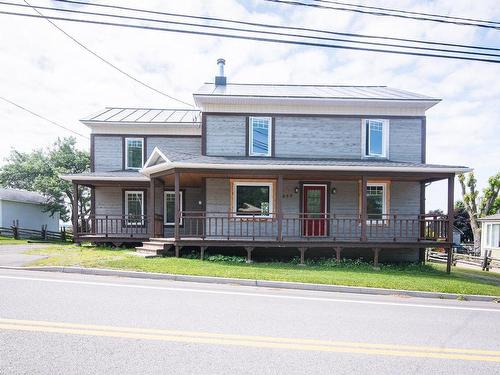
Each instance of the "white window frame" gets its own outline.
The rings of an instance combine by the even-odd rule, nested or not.
[[[164,225],[167,226],[174,226],[175,224],[175,211],[174,214],[174,222],[167,222],[167,195],[173,195],[174,197],[174,203],[175,201],[175,191],[173,190],[165,190],[164,193],[164,207],[163,211],[164,215]],[[180,200],[179,205],[179,209],[182,213],[183,209],[183,191],[179,190],[179,198]],[[179,220],[179,225],[182,225],[183,220],[182,219],[182,215]]]
[[[362,139],[361,146],[362,158],[388,158],[389,152],[389,128],[390,124],[389,120],[385,119],[363,119],[361,126],[361,137]],[[367,133],[367,128],[371,122],[376,122],[382,122],[382,154],[370,154],[370,140],[369,138],[370,134],[369,130]],[[366,138],[368,132],[368,141]]]
[[[367,188],[371,186],[374,187],[382,187],[382,219],[371,219],[368,217],[368,221],[366,221],[370,224],[377,224],[378,221],[382,221],[382,223],[384,219],[388,219],[387,214],[388,216],[388,188],[389,184],[386,182],[368,182],[367,184]],[[367,217],[369,214],[367,211]],[[368,195],[368,192],[365,193]]]
[[[249,141],[248,139],[249,144],[248,146],[249,156],[255,156],[268,157],[272,155],[272,133],[273,131],[272,126],[273,126],[271,117],[249,117]],[[268,124],[268,152],[266,153],[254,152],[253,147],[253,123],[254,119],[264,120],[263,119],[267,120]]]
[[[485,237],[486,239],[486,247],[489,249],[498,249],[499,247],[498,242],[494,243],[493,240],[494,231],[493,230],[494,226],[499,226],[500,228],[500,223],[488,223],[485,225],[486,229]]]
[[[271,218],[274,211],[274,183],[270,181],[265,181],[261,182],[255,181],[234,181],[232,189],[233,189],[232,194],[232,205],[234,213],[234,216],[244,218]],[[247,214],[248,215],[242,214],[237,213],[237,186],[250,186],[269,187],[269,213],[267,214],[255,215],[255,216]]]
[[[125,194],[124,201],[124,212],[126,217],[127,217],[126,221],[127,225],[144,225],[144,219],[143,221],[144,216],[145,206],[144,195],[144,191],[138,190],[127,190],[123,193]],[[129,209],[128,202],[129,204],[128,195],[131,194],[140,194],[142,203],[141,208],[141,220],[138,222],[129,220]]]
[[[144,165],[144,138],[138,137],[127,137],[129,138],[125,138],[125,146],[124,144],[125,150],[125,169],[132,170],[137,170],[141,169]],[[130,167],[128,164],[128,141],[141,141],[141,167]]]

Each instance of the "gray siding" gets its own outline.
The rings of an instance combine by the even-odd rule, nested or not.
[[[121,170],[123,166],[122,157],[123,152],[122,149],[122,137],[118,136],[94,136],[94,167],[95,171],[112,171]]]
[[[59,214],[57,213],[52,216],[47,212],[43,212],[43,206],[39,204],[27,203],[2,200],[0,203],[0,227],[10,227],[13,223],[13,221],[18,221],[20,228],[26,229],[41,230],[42,225],[47,225],[47,229],[50,231],[59,231]]]
[[[391,119],[389,129],[389,159],[394,161],[407,162],[415,162],[420,163],[422,160],[422,154],[421,150],[422,144],[422,119]]]
[[[106,136],[94,135],[94,161],[95,171],[113,171],[122,170],[123,164],[123,143],[122,136]],[[146,138],[146,159],[150,156],[154,148],[157,147],[163,152],[173,151],[196,154],[201,154],[201,137],[146,137],[141,138]],[[141,136],[129,136],[132,137],[139,137]]]
[[[95,203],[96,215],[122,215],[123,211],[122,210],[122,189],[113,187],[95,187]],[[135,190],[131,188],[130,190]]]
[[[206,151],[207,155],[218,156],[244,156],[246,153],[246,116],[224,116],[208,115],[206,119]]]
[[[361,159],[363,151],[361,143],[362,137],[362,117],[314,116],[283,116],[275,116],[275,148],[274,152],[276,157],[342,158],[353,159]],[[206,115],[206,146],[207,155],[218,156],[244,156],[246,152],[246,116],[224,115]],[[421,162],[422,132],[422,118],[390,118],[389,123],[389,159],[394,161],[411,162]]]
[[[396,181],[391,183],[390,196],[390,208],[391,214],[406,215],[418,215],[420,212],[420,182],[404,182]]]
[[[352,118],[320,117],[276,117],[275,122],[275,156],[280,157],[320,157],[343,158],[360,158],[361,152],[361,134],[360,119]]]
[[[164,152],[171,151],[187,153],[201,155],[201,138],[197,137],[147,137],[147,157],[150,156],[155,147],[158,147],[160,151]]]

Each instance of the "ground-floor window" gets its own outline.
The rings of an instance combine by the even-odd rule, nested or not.
[[[144,191],[125,191],[124,193],[125,197],[124,202],[124,212],[126,216],[126,221],[127,225],[144,225]]]
[[[238,181],[236,180],[231,182],[232,201],[231,203],[232,211],[238,216],[251,216],[255,215],[259,217],[270,217],[273,212],[274,206],[273,202],[274,198],[274,181]]]
[[[175,191],[164,191],[164,225],[175,225]],[[183,191],[179,191],[180,197],[179,208],[180,206],[180,211],[183,211]],[[180,219],[180,225],[182,225],[182,216]]]
[[[485,235],[486,239],[486,246],[489,248],[500,248],[500,224],[486,224],[486,231]]]
[[[388,192],[388,183],[367,183],[367,190],[366,194],[367,198],[367,213],[368,219],[377,220],[385,219],[383,218],[388,212],[388,198],[387,200]]]

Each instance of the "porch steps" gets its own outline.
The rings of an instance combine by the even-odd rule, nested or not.
[[[160,256],[164,254],[170,246],[166,243],[161,241],[155,240],[150,240],[150,241],[142,243],[142,246],[136,247],[136,251],[138,255],[144,256],[147,257],[151,257]]]

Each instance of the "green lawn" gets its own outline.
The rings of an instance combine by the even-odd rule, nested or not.
[[[397,266],[393,265],[382,265],[379,271],[374,271],[369,264],[357,262],[346,262],[339,265],[332,260],[308,264],[305,268],[294,263],[259,263],[247,264],[236,261],[228,261],[223,258],[211,257],[212,261],[184,258],[175,258],[171,257],[146,259],[136,256],[129,250],[118,250],[86,246],[78,247],[70,245],[65,246],[54,245],[47,248],[28,251],[27,253],[48,255],[48,258],[35,261],[30,265],[49,265],[93,267],[177,274],[215,276],[237,278],[288,281],[340,285],[376,287],[467,294],[476,294],[500,296],[500,276],[497,274],[454,267],[451,275],[446,275],[444,265],[438,264]]]
[[[17,240],[13,238],[9,237],[0,236],[0,247],[1,245],[20,244],[25,244],[28,242],[25,240]]]

